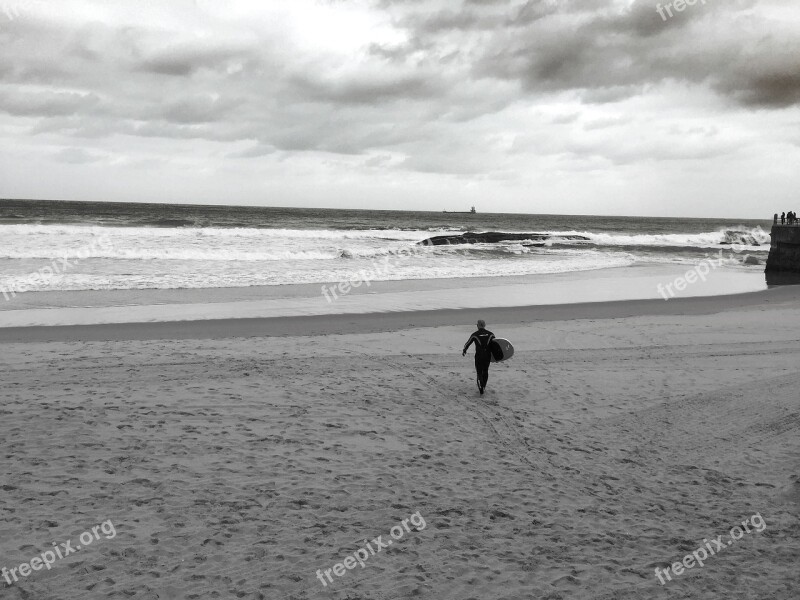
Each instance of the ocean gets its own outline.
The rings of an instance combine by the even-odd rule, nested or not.
[[[0,288],[34,291],[228,288],[338,282],[369,269],[378,280],[408,280],[524,276],[593,271],[650,264],[694,264],[721,251],[729,268],[761,272],[768,253],[770,220],[704,219],[422,212],[148,204],[2,200],[0,204]],[[418,244],[434,236],[490,231],[539,234],[530,238],[477,244],[457,243],[433,246]],[[757,258],[746,265],[743,257]]]

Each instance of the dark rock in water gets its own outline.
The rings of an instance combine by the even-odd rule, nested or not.
[[[720,242],[720,245],[727,246],[739,246],[743,245],[759,247],[762,245],[752,236],[747,237],[743,238],[739,241],[733,241],[735,242],[728,241],[724,241]]]
[[[472,244],[481,243],[496,243],[506,241],[523,241],[542,242],[555,240],[568,241],[589,241],[588,237],[576,235],[554,235],[539,233],[519,233],[485,232],[481,233],[470,232],[458,235],[448,235],[436,236],[419,242],[419,244],[428,245]]]
[[[761,261],[757,258],[752,256],[748,256],[744,259],[743,264],[750,265],[760,265]]]

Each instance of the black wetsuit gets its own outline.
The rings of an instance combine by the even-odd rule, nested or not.
[[[489,350],[489,344],[495,337],[493,333],[485,329],[480,329],[473,333],[464,347],[464,353],[474,342],[476,346],[475,363],[479,386],[481,390],[485,389],[488,379],[488,371],[491,360],[491,354]]]

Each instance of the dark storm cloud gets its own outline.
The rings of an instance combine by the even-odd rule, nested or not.
[[[582,96],[587,100],[612,95],[619,99],[639,95],[645,86],[670,81],[707,85],[736,102],[749,106],[784,107],[798,103],[798,37],[772,30],[769,22],[751,9],[756,5],[753,0],[696,4],[666,20],[660,16],[653,0],[638,0],[625,9],[604,0],[552,1],[531,0],[523,4],[497,3],[469,3],[461,10],[420,11],[405,15],[400,22],[407,28],[414,47],[406,48],[408,53],[419,47],[435,49],[437,44],[462,40],[466,49],[474,32],[489,32],[467,56],[474,76],[518,81],[526,93],[592,90]],[[392,48],[395,59],[402,59],[402,48]],[[598,92],[606,89],[616,90],[611,95]],[[388,55],[390,49],[379,49]]]
[[[726,94],[745,106],[768,108],[780,108],[800,104],[800,44],[795,43],[788,48],[786,52],[779,54],[773,53],[767,49],[753,55],[741,54],[735,64],[729,70],[726,77],[718,82],[715,87],[722,93]]]
[[[486,51],[475,64],[476,73],[482,76],[516,79],[529,91],[555,91],[648,84],[670,78],[702,81],[716,64],[714,56],[699,56],[693,52],[699,49],[690,30],[689,20],[664,23],[649,0],[639,0],[627,10],[609,8],[608,3],[588,3],[564,2],[556,10],[551,3],[529,2],[510,20],[502,35],[495,36],[487,46]]]

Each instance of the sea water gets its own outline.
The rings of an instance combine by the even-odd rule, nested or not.
[[[752,272],[763,271],[763,265],[744,263],[746,255],[763,264],[768,253],[770,221],[507,214],[488,214],[140,204],[0,200],[0,288],[13,289],[20,285],[29,291],[230,288],[338,282],[370,269],[380,281],[532,276],[562,273],[583,273],[653,264],[692,265],[724,251],[727,267]],[[431,236],[485,231],[540,233],[544,238],[493,243],[419,246]],[[69,266],[49,277],[31,278],[31,274],[63,258]],[[377,263],[390,266],[377,271]]]

